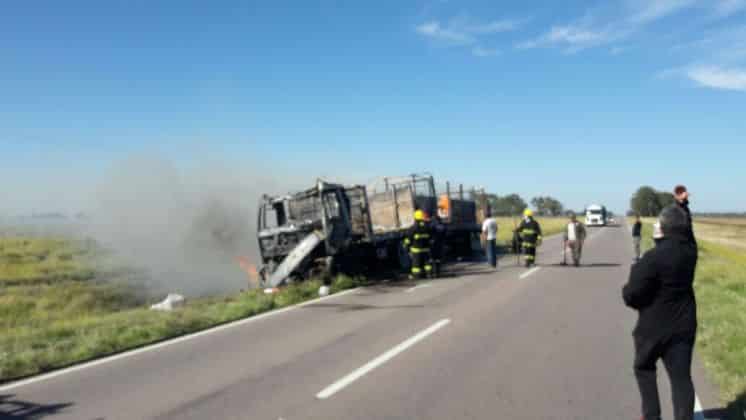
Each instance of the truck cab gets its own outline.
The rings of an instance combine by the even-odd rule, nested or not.
[[[606,207],[602,205],[592,204],[586,208],[585,214],[586,222],[586,226],[607,226],[607,212]]]
[[[322,264],[327,269],[331,269],[333,257],[343,251],[353,243],[370,238],[370,220],[368,214],[365,187],[361,186],[348,187],[319,180],[314,187],[296,194],[277,197],[263,196],[258,211],[257,232],[259,249],[263,266],[259,270],[262,282],[273,287],[287,280],[301,279],[314,269],[314,265]]]

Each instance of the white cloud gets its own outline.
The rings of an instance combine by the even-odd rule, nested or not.
[[[686,76],[697,83],[702,86],[716,89],[742,91],[746,92],[746,69],[724,68],[713,66],[707,67],[693,67],[686,71]]]
[[[521,27],[528,20],[518,20],[508,19],[488,21],[475,21],[463,15],[451,19],[445,23],[435,20],[423,23],[414,28],[417,33],[442,45],[463,47],[475,45],[471,50],[472,55],[479,57],[486,57],[498,55],[499,50],[485,48],[478,45],[479,41],[493,36],[499,33],[514,31]]]
[[[715,2],[715,15],[718,17],[727,17],[740,12],[746,10],[746,0],[720,0]]]
[[[417,32],[422,35],[430,38],[452,44],[470,44],[474,42],[474,38],[464,33],[452,30],[452,29],[442,27],[438,21],[431,21],[415,27]]]
[[[618,38],[621,34],[607,29],[603,30],[570,24],[571,25],[554,26],[546,33],[534,39],[515,44],[517,49],[528,49],[549,46],[561,46],[565,48],[567,52],[576,52],[588,48],[608,43]]]
[[[525,23],[525,20],[516,20],[504,19],[481,24],[477,24],[465,27],[465,31],[476,34],[492,34],[517,30]]]
[[[627,0],[631,7],[632,11],[629,21],[635,24],[646,24],[673,14],[696,5],[697,0]]]
[[[500,55],[501,53],[498,49],[494,49],[484,48],[479,46],[472,48],[472,54],[477,57],[490,57]]]

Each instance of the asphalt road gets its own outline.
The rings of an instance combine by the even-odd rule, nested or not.
[[[633,358],[631,332],[636,315],[621,304],[620,289],[628,275],[632,254],[628,230],[624,227],[592,229],[581,267],[560,267],[561,249],[559,237],[547,238],[538,256],[539,268],[530,270],[517,266],[514,258],[503,259],[497,273],[480,264],[456,264],[446,278],[423,283],[385,284],[353,291],[156,347],[0,388],[0,418],[107,419],[442,419],[639,419],[639,398],[631,367]],[[711,386],[707,385],[698,362],[695,368],[698,395],[706,407],[716,400]],[[661,393],[668,419],[671,413],[667,380],[661,368]]]

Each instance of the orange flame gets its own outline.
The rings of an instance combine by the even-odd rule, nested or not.
[[[248,277],[248,281],[249,285],[253,287],[257,287],[259,283],[259,274],[255,264],[254,266],[247,257],[237,257],[236,259],[241,269],[246,273]]]

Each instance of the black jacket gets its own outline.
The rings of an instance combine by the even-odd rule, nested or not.
[[[657,246],[645,254],[640,262],[632,267],[628,283],[623,288],[623,298],[626,305],[639,311],[639,318],[633,334],[638,337],[651,338],[663,338],[682,334],[694,336],[697,327],[696,304],[693,286],[697,257],[696,247],[683,235],[669,235]]]
[[[635,237],[641,237],[641,232],[642,226],[641,222],[635,222],[634,226],[633,224],[633,229],[632,236]]]
[[[542,233],[541,228],[539,224],[534,218],[523,219],[517,230],[524,243],[535,244],[542,238]]]
[[[405,240],[405,244],[410,246],[412,251],[429,252],[431,244],[433,240],[433,229],[429,223],[422,221],[417,221],[409,230]]]
[[[689,203],[686,199],[684,202],[680,202],[676,201],[676,203],[681,209],[685,211],[688,221],[688,228],[686,233],[686,237],[688,241],[696,246],[697,245],[693,230],[693,224],[692,219],[691,212],[689,208]]]

